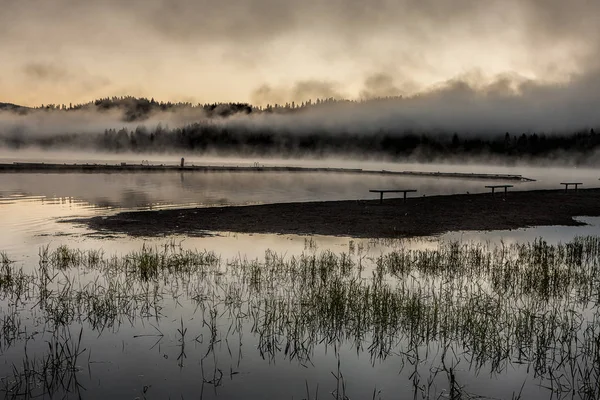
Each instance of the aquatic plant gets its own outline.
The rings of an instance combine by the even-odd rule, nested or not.
[[[262,259],[237,258],[224,261],[212,252],[188,250],[171,243],[161,248],[145,246],[138,252],[107,256],[101,250],[81,251],[61,246],[52,251],[47,247],[40,250],[39,268],[26,274],[4,255],[0,255],[0,293],[14,307],[5,309],[0,320],[3,350],[25,342],[26,360],[13,368],[13,377],[3,382],[6,394],[23,393],[32,379],[43,382],[30,392],[76,391],[72,375],[84,335],[118,331],[120,326],[151,325],[156,332],[133,337],[154,336],[158,347],[171,336],[178,349],[177,366],[184,369],[191,352],[199,352],[202,386],[221,387],[228,370],[231,380],[242,368],[243,339],[250,335],[260,357],[270,364],[281,358],[309,368],[317,351],[331,351],[338,360],[337,370],[332,371],[335,398],[351,398],[340,360],[340,348],[350,345],[359,354],[367,354],[372,365],[396,359],[418,398],[466,398],[470,396],[468,381],[485,373],[492,378],[523,367],[524,386],[515,389],[513,397],[517,398],[533,384],[546,389],[549,397],[598,398],[600,377],[600,238],[591,236],[552,246],[539,238],[531,243],[505,244],[446,242],[426,251],[400,247],[370,259],[358,245],[348,253],[317,251],[315,244],[307,241],[307,252],[287,257],[268,250]],[[26,349],[32,337],[20,318],[23,311],[14,306],[17,298],[20,304],[29,304],[35,319],[52,333],[50,353],[31,359]],[[222,350],[233,361],[228,367],[221,365]],[[65,332],[80,326],[77,341]]]

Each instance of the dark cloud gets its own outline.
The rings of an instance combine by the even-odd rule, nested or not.
[[[0,54],[11,54],[10,59],[0,65],[0,76],[23,64],[21,72],[27,79],[70,83],[79,96],[83,90],[90,90],[89,97],[101,95],[107,86],[120,93],[134,85],[144,85],[144,95],[194,96],[210,102],[212,98],[192,91],[190,81],[196,79],[194,90],[201,91],[211,83],[211,96],[225,91],[213,83],[220,80],[226,87],[234,73],[247,83],[242,89],[238,81],[228,87],[228,100],[303,101],[307,98],[349,96],[354,98],[388,96],[413,92],[426,81],[444,80],[459,72],[485,66],[494,72],[518,72],[541,80],[562,78],[575,72],[585,74],[599,66],[596,60],[600,47],[600,2],[595,0],[371,0],[220,0],[105,0],[90,2],[71,0],[24,1],[0,0]],[[513,80],[500,77],[493,84],[514,86]],[[260,89],[250,93],[256,85],[250,82],[266,83]],[[74,61],[83,67],[62,66]],[[178,82],[169,85],[160,82]]]
[[[110,80],[102,75],[89,74],[85,69],[72,65],[68,66],[64,65],[46,62],[30,62],[23,65],[21,70],[24,77],[29,80],[33,80],[38,83],[70,89],[76,92],[86,92],[95,90],[110,85]]]
[[[17,68],[17,73],[12,75],[13,79],[11,83],[20,82],[16,87],[21,88],[24,96],[31,99],[28,104],[38,105],[45,103],[70,103],[75,102],[80,98],[85,98],[90,101],[89,93],[98,93],[104,89],[111,89],[111,80],[102,75],[89,73],[86,69],[73,64],[69,65],[61,63],[42,61],[31,61]],[[36,97],[40,91],[50,92],[52,95],[50,101],[40,101]],[[106,96],[114,94],[107,91]],[[62,101],[56,99],[57,97],[62,98]]]
[[[26,77],[31,79],[42,80],[65,80],[69,78],[69,73],[66,68],[57,66],[55,65],[37,62],[32,62],[24,65],[23,68],[23,72]]]
[[[572,1],[556,0],[456,0],[450,1],[428,0],[332,0],[325,2],[318,0],[223,0],[217,3],[206,0],[136,0],[112,4],[138,23],[172,40],[181,41],[242,43],[246,46],[258,46],[263,42],[302,32],[325,32],[335,36],[338,41],[349,39],[356,41],[372,38],[382,32],[396,32],[403,35],[398,37],[399,41],[408,40],[429,44],[450,38],[460,39],[468,35],[490,36],[515,31],[523,33],[522,39],[536,45],[551,46],[557,42],[574,42],[581,41],[596,46],[598,42],[600,3],[592,0],[576,0]]]
[[[207,39],[219,41],[225,39],[232,39],[245,41],[258,39],[267,40],[291,32],[327,29],[333,28],[341,34],[395,28],[401,28],[408,25],[420,25],[430,29],[467,21],[471,17],[487,13],[490,8],[488,3],[497,4],[496,0],[485,2],[473,0],[455,0],[451,2],[441,2],[437,0],[375,0],[368,2],[357,0],[333,0],[326,2],[318,0],[307,0],[300,2],[288,0],[223,0],[217,4],[207,0],[148,0],[139,5],[136,1],[123,2],[123,8],[139,15],[138,20],[171,38],[189,40]]]
[[[141,27],[175,41],[190,41],[207,43],[222,42],[247,42],[275,40],[282,36],[299,32],[326,31],[341,38],[345,36],[358,37],[375,35],[383,31],[403,32],[406,36],[397,39],[439,40],[459,34],[499,34],[505,31],[515,30],[526,33],[524,37],[550,45],[556,40],[581,40],[598,43],[594,34],[599,32],[600,3],[593,0],[486,0],[454,0],[450,1],[428,0],[331,0],[326,2],[319,0],[222,0],[218,2],[206,0],[108,0],[93,2],[81,2],[69,0],[50,0],[46,2],[37,2],[36,6],[13,0],[0,0],[3,11],[0,16],[3,28],[17,32],[22,25],[42,24],[47,27],[78,26],[80,22],[97,21],[93,28],[102,27],[104,31],[117,30],[124,35],[127,28],[132,32]],[[99,32],[92,30],[86,32],[73,32],[73,37],[63,37],[64,42],[79,37],[97,36]]]
[[[294,28],[295,13],[292,4],[275,0],[251,1],[236,1],[226,0],[216,3],[206,0],[192,1],[186,0],[164,1],[151,1],[144,1],[142,6],[135,5],[132,10],[137,10],[142,17],[141,22],[148,27],[173,40],[200,40],[204,42],[217,42],[234,40],[246,43],[249,39],[264,39],[273,38],[280,33]],[[127,8],[133,8],[131,2]]]

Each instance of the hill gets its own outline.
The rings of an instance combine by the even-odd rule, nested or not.
[[[0,110],[20,110],[28,108],[29,107],[26,107],[18,105],[11,103],[6,103],[0,102]]]

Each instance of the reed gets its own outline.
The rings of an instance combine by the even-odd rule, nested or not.
[[[526,365],[524,380],[531,383],[515,389],[513,397],[518,398],[533,384],[546,389],[549,397],[589,399],[600,398],[600,313],[600,237],[579,237],[568,243],[551,245],[540,239],[530,243],[504,244],[446,242],[426,251],[399,247],[377,257],[367,258],[359,246],[352,245],[348,254],[317,250],[314,242],[307,242],[306,252],[288,257],[268,250],[262,259],[237,258],[225,261],[212,252],[186,250],[172,243],[159,247],[143,246],[141,250],[120,256],[63,247],[40,249],[39,268],[27,274],[4,254],[0,253],[0,294],[14,306],[6,309],[0,322],[4,349],[28,341],[19,304],[24,304],[52,334],[50,350],[45,355],[26,357],[22,365],[14,367],[12,378],[3,380],[6,395],[76,391],[76,362],[81,353],[82,336],[116,330],[122,325],[156,324],[158,346],[169,337],[157,325],[162,323],[175,334],[179,368],[188,368],[184,361],[198,347],[203,384],[217,388],[227,383],[242,369],[244,335],[250,334],[260,357],[273,364],[279,357],[309,368],[317,350],[331,351],[338,360],[337,370],[331,372],[334,398],[352,397],[340,359],[340,348],[349,345],[359,354],[367,354],[373,366],[394,358],[418,398],[471,398],[468,379],[490,379]],[[238,362],[228,366],[220,365],[223,351]],[[77,339],[66,334],[76,326],[82,327]],[[32,380],[38,382],[37,389],[27,392]],[[306,396],[310,396],[312,383],[306,382]],[[373,390],[374,396],[384,397],[382,392]],[[189,312],[202,322],[195,324]],[[173,309],[182,310],[176,319]]]

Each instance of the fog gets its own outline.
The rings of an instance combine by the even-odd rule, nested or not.
[[[107,129],[123,129],[133,130],[140,126],[154,128],[161,123],[165,128],[182,126],[205,119],[202,110],[188,109],[165,113],[158,113],[151,115],[142,122],[138,121],[128,122],[124,120],[124,111],[118,109],[103,111],[93,109],[71,110],[67,112],[56,110],[32,109],[23,114],[9,111],[0,111],[0,137],[14,134],[36,137],[48,137],[69,134],[95,134],[102,133]]]
[[[382,131],[429,133],[455,133],[477,135],[512,133],[570,133],[580,130],[599,127],[600,119],[597,108],[600,103],[600,73],[593,73],[575,76],[566,84],[542,83],[513,76],[504,76],[489,84],[481,84],[476,75],[448,81],[429,91],[410,96],[358,102],[332,102],[284,113],[267,113],[237,114],[227,118],[209,118],[198,108],[177,109],[176,111],[151,113],[144,121],[124,122],[123,110],[99,111],[92,109],[62,111],[34,110],[21,114],[8,111],[0,112],[0,135],[47,136],[64,134],[103,133],[105,129],[126,129],[133,130],[139,125],[152,129],[159,124],[169,128],[181,127],[194,122],[258,131],[267,129],[295,133],[341,133],[370,134]]]
[[[490,83],[482,83],[478,75],[470,75],[447,81],[430,90],[397,100],[374,101],[363,104],[336,104],[315,109],[309,112],[291,116],[268,116],[233,118],[232,122],[257,126],[261,128],[275,127],[296,132],[325,129],[334,132],[362,133],[383,130],[412,130],[425,133],[449,133],[488,134],[533,132],[564,133],[598,126],[600,122],[597,108],[600,103],[600,73],[594,72],[588,74],[573,76],[569,82],[561,84],[539,82],[511,75],[502,76]]]

